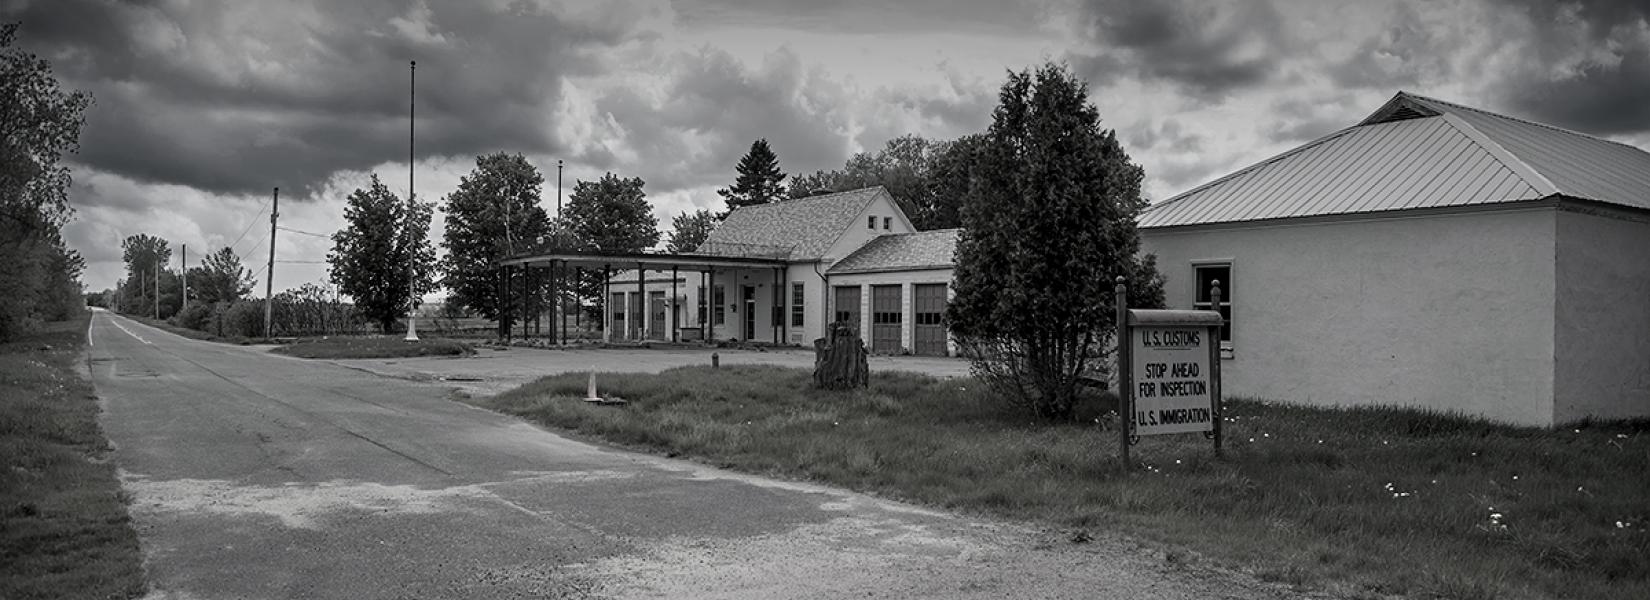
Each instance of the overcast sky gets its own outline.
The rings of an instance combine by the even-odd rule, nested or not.
[[[341,228],[344,197],[374,172],[404,195],[408,171],[408,61],[417,60],[416,187],[420,198],[438,199],[454,189],[479,153],[522,152],[546,174],[545,205],[554,211],[556,159],[566,161],[565,188],[608,171],[643,178],[663,229],[682,210],[723,207],[714,189],[732,182],[734,165],[755,138],[767,137],[790,174],[840,167],[848,156],[909,132],[941,140],[985,129],[1005,72],[1061,60],[1090,82],[1092,101],[1146,171],[1148,196],[1159,200],[1358,121],[1402,89],[1650,148],[1650,1],[1473,0],[1174,2],[1118,0],[784,0],[761,2],[686,1],[384,0],[194,1],[0,0],[0,21],[22,21],[21,45],[50,60],[64,85],[94,93],[70,192],[78,215],[65,234],[88,261],[87,288],[109,288],[121,274],[119,238],[143,231],[188,246],[191,260],[227,244],[260,271],[267,251],[270,188],[281,187],[281,225],[325,235]],[[330,241],[282,231],[277,246],[279,260],[322,261]],[[277,263],[276,290],[326,280],[322,263]]]

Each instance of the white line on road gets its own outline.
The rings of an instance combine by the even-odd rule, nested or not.
[[[94,310],[92,318],[88,319],[88,326],[86,332],[86,338],[89,347],[95,346],[92,335],[92,326],[95,322],[97,314]]]
[[[111,323],[121,330],[144,344],[152,345],[152,342],[148,341],[127,329],[116,320],[111,319]]]

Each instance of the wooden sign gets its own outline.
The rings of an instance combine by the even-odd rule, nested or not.
[[[1201,432],[1212,439],[1217,457],[1221,448],[1220,340],[1223,317],[1217,311],[1128,309],[1126,287],[1121,276],[1116,285],[1119,412],[1126,416],[1120,429],[1120,458],[1125,468],[1130,464],[1129,449],[1141,436]],[[1215,306],[1219,304],[1219,284],[1216,280],[1211,294]]]
[[[1130,326],[1131,395],[1133,400],[1131,415],[1135,436],[1213,431],[1215,405],[1212,392],[1213,360],[1209,345],[1218,341],[1211,339],[1208,327],[1136,324]],[[1154,315],[1137,316],[1137,323],[1150,320]],[[1154,313],[1160,311],[1131,311],[1131,313]]]

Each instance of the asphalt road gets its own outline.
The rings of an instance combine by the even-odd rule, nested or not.
[[[1160,553],[1102,533],[1092,543],[1072,544],[1064,533],[947,514],[830,488],[771,480],[576,442],[511,418],[450,401],[443,385],[382,377],[330,364],[282,357],[254,349],[190,340],[99,311],[88,330],[90,375],[105,406],[103,424],[114,445],[156,598],[527,598],[600,597],[1292,598],[1288,591],[1241,575],[1165,561]]]

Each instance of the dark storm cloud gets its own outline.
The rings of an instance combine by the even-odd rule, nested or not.
[[[1131,0],[1086,0],[1079,4],[1076,16],[1080,33],[1094,48],[1073,53],[1072,60],[1085,77],[1100,84],[1115,78],[1118,70],[1146,79],[1171,82],[1202,101],[1217,101],[1234,91],[1259,85],[1279,75],[1279,65],[1288,50],[1282,17],[1267,2],[1207,3],[1189,0],[1166,2],[1139,2]]]
[[[391,2],[190,4],[58,0],[4,4],[0,21],[23,21],[22,44],[52,61],[66,86],[93,91],[97,104],[90,110],[78,160],[94,168],[142,181],[180,184],[217,192],[266,192],[272,186],[313,191],[332,172],[406,159],[408,137],[408,60],[418,60],[418,155],[467,155],[494,150],[545,152],[557,150],[547,120],[560,96],[561,77],[599,71],[602,49],[629,40],[632,26],[628,15],[583,15],[575,20],[516,1],[501,9],[474,2],[433,2],[428,5]]]
[[[1584,2],[1558,3],[1541,0],[1500,0],[1510,8],[1528,14],[1537,31],[1533,56],[1537,65],[1548,66],[1577,52],[1604,49],[1612,60],[1588,60],[1569,73],[1555,78],[1544,73],[1519,72],[1503,79],[1498,87],[1516,111],[1535,120],[1599,135],[1650,132],[1650,32],[1650,4],[1640,0],[1591,0]],[[1571,33],[1578,24],[1583,31],[1579,38]]]
[[[821,32],[861,34],[870,33],[895,35],[928,32],[1022,35],[1037,31],[1048,14],[1048,0],[904,0],[897,2],[882,0],[792,0],[753,2],[737,0],[684,0],[674,5],[684,25],[764,25]]]

